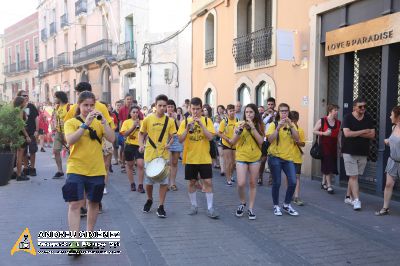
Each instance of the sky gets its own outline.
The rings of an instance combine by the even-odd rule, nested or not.
[[[38,0],[1,0],[2,6],[0,10],[0,34],[4,34],[4,29],[12,25],[35,12],[38,5]]]

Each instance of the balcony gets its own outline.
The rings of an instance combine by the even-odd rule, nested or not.
[[[41,30],[41,40],[44,42],[46,42],[48,37],[47,34],[47,29],[45,28]]]
[[[104,39],[86,46],[73,52],[73,61],[74,65],[78,64],[83,64],[92,62],[103,59],[108,58],[113,56],[113,45],[112,41],[107,39]]]
[[[63,28],[68,27],[69,25],[68,20],[68,16],[66,12],[65,14],[63,14],[60,18],[60,27]]]
[[[47,72],[50,72],[54,70],[54,58],[49,58],[47,61]]]
[[[206,50],[205,51],[205,63],[206,65],[210,65],[214,63],[214,48]]]
[[[264,28],[247,35],[239,37],[233,40],[232,52],[236,62],[237,67],[239,70],[249,68],[251,63],[254,63],[254,67],[264,66],[268,65],[272,55],[272,28]]]
[[[65,52],[60,54],[56,57],[56,61],[55,64],[57,68],[61,68],[66,67],[71,65],[70,58],[70,53]]]
[[[29,65],[29,61],[24,61],[26,60],[4,66],[4,74],[7,75],[14,75],[18,74],[22,72],[29,71],[30,69]]]
[[[49,31],[49,35],[50,37],[56,34],[56,24],[57,23],[54,22],[50,23]]]
[[[75,16],[80,16],[80,15],[88,13],[87,12],[87,0],[79,0],[75,2]]]
[[[119,44],[117,48],[117,59],[120,69],[125,69],[132,68],[136,66],[136,53],[135,49],[134,44],[133,42],[124,42],[126,43]]]

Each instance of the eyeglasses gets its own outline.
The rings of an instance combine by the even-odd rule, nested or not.
[[[360,105],[356,107],[360,108],[358,109],[366,109],[366,105]]]

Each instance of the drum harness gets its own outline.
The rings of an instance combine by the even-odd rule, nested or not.
[[[169,119],[168,116],[165,116],[165,122],[160,135],[158,139],[158,143],[161,143],[166,131],[166,128],[169,121],[167,120]],[[150,143],[153,148],[157,151],[157,147],[151,138],[148,136],[149,143]]]

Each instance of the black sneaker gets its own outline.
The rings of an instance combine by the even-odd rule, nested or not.
[[[299,214],[295,209],[294,210],[290,204],[288,205],[283,205],[282,209],[287,213],[292,216],[298,216]]]
[[[152,201],[151,199],[148,199],[145,204],[143,208],[143,212],[147,213],[150,212],[151,207],[153,202]]]
[[[80,216],[83,217],[87,215],[87,209],[83,207],[81,207],[80,212]]]
[[[45,149],[43,147],[39,150],[42,152],[45,152]]]
[[[136,187],[135,183],[132,183],[131,186],[131,191],[136,191]]]
[[[113,173],[113,170],[112,165],[110,165],[109,170],[110,173]]]
[[[103,213],[102,203],[100,201],[99,204],[99,209],[98,213],[100,214]]]
[[[256,216],[253,211],[249,209],[248,212],[248,219],[251,220],[255,220],[256,218]]]
[[[28,168],[24,168],[22,172],[25,176],[28,176],[30,173],[30,169]]]
[[[242,217],[244,212],[244,207],[245,209],[246,204],[240,204],[237,209],[236,212],[235,216],[236,215],[238,217]]]
[[[56,172],[56,173],[53,177],[53,179],[58,179],[64,176],[64,173],[62,172]]]
[[[16,177],[16,181],[26,181],[30,180],[30,178],[26,176],[18,176],[20,177]]]
[[[17,174],[14,170],[13,172],[10,179],[16,179],[17,178]]]
[[[157,216],[160,218],[164,218],[168,217],[166,215],[165,209],[164,211],[164,206],[162,205],[160,205],[157,210]]]
[[[37,176],[36,169],[34,168],[30,168],[29,171],[29,175],[32,176]]]

